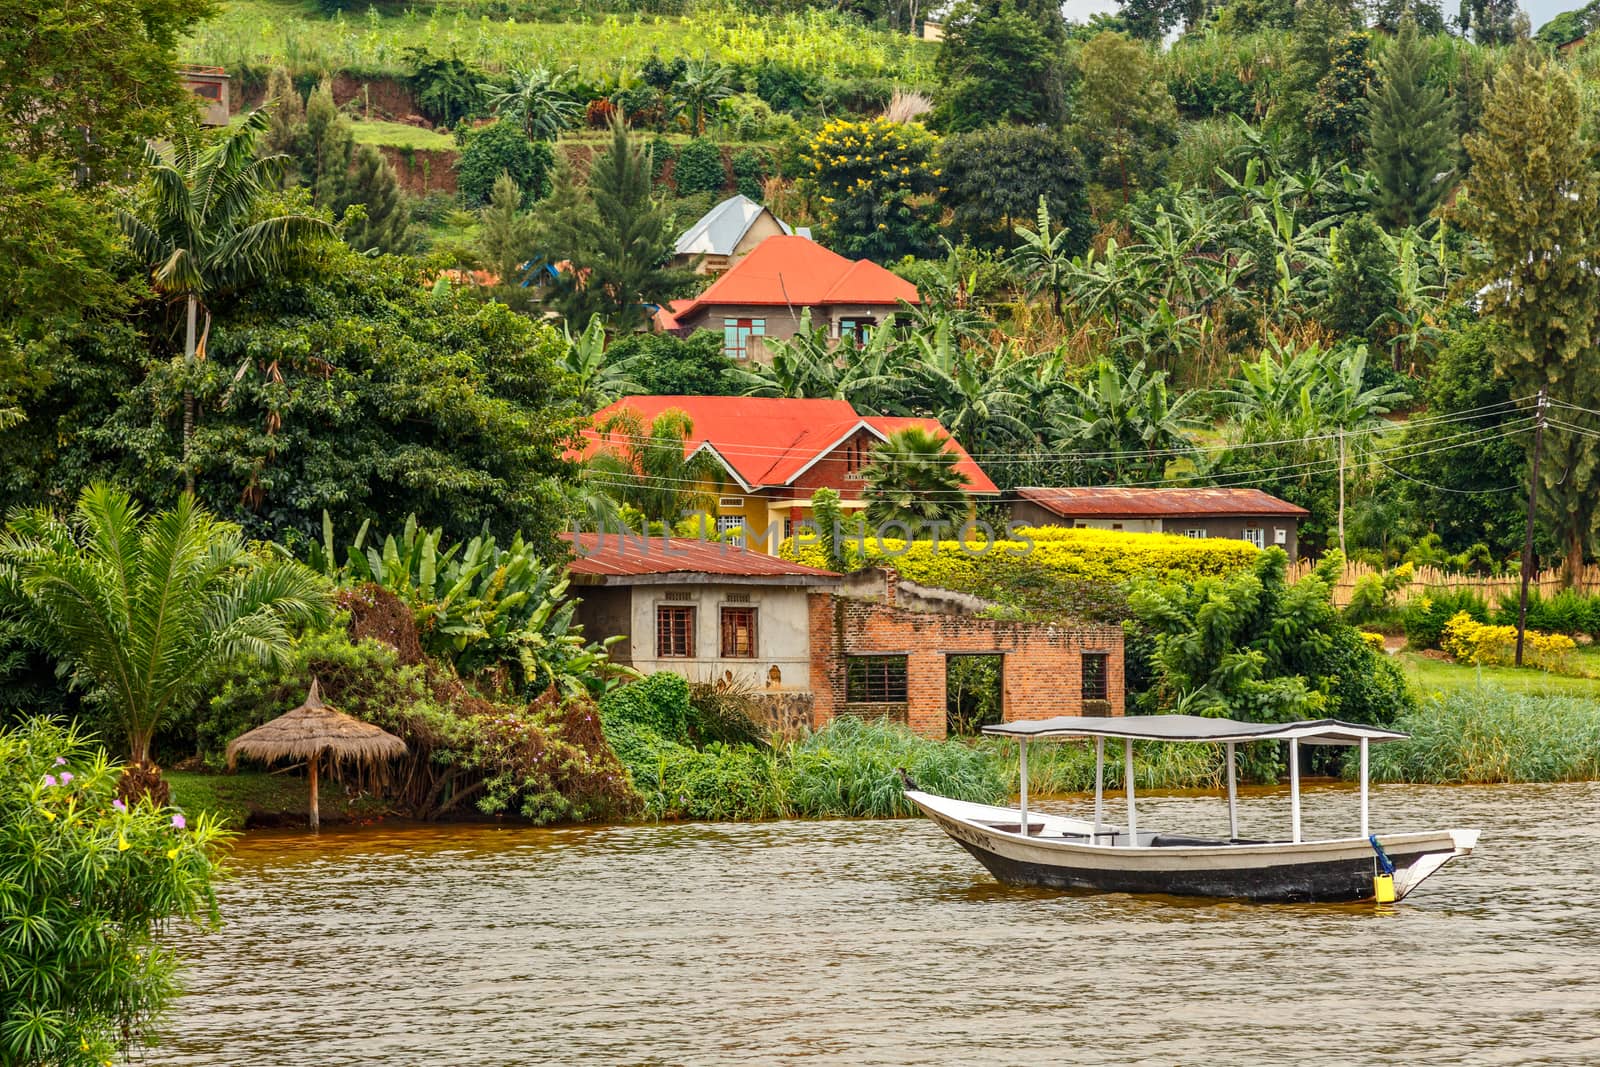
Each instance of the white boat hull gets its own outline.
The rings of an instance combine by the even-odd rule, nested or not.
[[[1001,881],[1007,884],[1111,892],[1145,893],[1283,902],[1347,902],[1373,899],[1377,856],[1366,838],[1351,838],[1295,842],[1228,843],[1142,831],[1133,845],[1125,833],[1103,827],[1097,836],[1088,822],[1030,812],[1027,836],[1020,832],[1018,809],[976,805],[910,789],[904,794]],[[1380,835],[1379,841],[1395,866],[1395,896],[1399,900],[1450,859],[1470,854],[1477,842],[1478,830],[1457,829]]]

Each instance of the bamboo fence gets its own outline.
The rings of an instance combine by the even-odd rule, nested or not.
[[[1430,566],[1415,567],[1412,581],[1394,593],[1394,602],[1402,604],[1431,590],[1443,589],[1452,591],[1471,590],[1493,607],[1502,596],[1516,596],[1520,590],[1520,574],[1514,570],[1502,575],[1488,576],[1449,573]],[[1352,561],[1347,563],[1333,590],[1333,603],[1342,608],[1349,604],[1357,581],[1366,576],[1383,573],[1379,569],[1363,563]],[[1529,582],[1530,594],[1536,591],[1541,597],[1548,598],[1566,588],[1560,567],[1538,572]],[[1600,592],[1600,565],[1588,565],[1579,576],[1572,587],[1586,593]],[[1314,561],[1298,560],[1289,567],[1290,580],[1296,580],[1310,573],[1315,567]]]

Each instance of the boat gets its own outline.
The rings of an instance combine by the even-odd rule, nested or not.
[[[1369,827],[1369,745],[1405,739],[1405,733],[1329,719],[1283,723],[1257,723],[1182,714],[1116,717],[1060,717],[984,726],[984,734],[1015,739],[1019,742],[1020,794],[1018,808],[976,804],[921,791],[902,771],[906,797],[1004,884],[1073,890],[1235,899],[1259,902],[1390,902],[1402,899],[1448,861],[1472,854],[1480,831],[1460,829],[1374,834]],[[1109,739],[1124,742],[1124,767],[1133,767],[1133,742],[1216,743],[1225,746],[1229,835],[1227,839],[1145,830],[1138,825],[1134,775],[1125,774],[1127,826],[1110,826],[1104,817],[1105,742]],[[1345,837],[1305,840],[1301,833],[1300,744],[1360,746],[1360,833]],[[1290,833],[1286,840],[1249,840],[1238,837],[1237,744],[1261,741],[1288,742],[1291,804]],[[1026,752],[1032,740],[1092,739],[1095,749],[1095,795],[1092,821],[1029,811]]]

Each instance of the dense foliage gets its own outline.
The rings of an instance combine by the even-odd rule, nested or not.
[[[1411,735],[1406,741],[1373,747],[1369,772],[1373,781],[1393,781],[1479,784],[1484,783],[1590,780],[1600,776],[1600,708],[1592,698],[1522,695],[1486,686],[1464,689],[1427,699],[1420,707],[1397,718],[1394,727]]]
[[[214,927],[219,919],[212,884],[218,875],[222,834],[208,815],[182,813],[118,795],[121,768],[88,735],[50,720],[32,719],[0,731],[0,912],[7,928],[0,959],[0,1064],[12,1067],[41,1064],[99,1067],[150,1041],[178,991],[176,955],[160,940],[176,923]]]

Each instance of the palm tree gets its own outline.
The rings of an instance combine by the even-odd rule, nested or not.
[[[733,93],[728,69],[719,63],[704,61],[695,61],[688,64],[682,79],[675,88],[681,107],[689,113],[691,131],[698,136],[704,136],[706,112]]]
[[[0,540],[0,597],[22,634],[55,657],[92,698],[125,726],[132,762],[149,763],[151,739],[169,713],[191,707],[220,669],[241,658],[276,666],[285,662],[296,626],[324,621],[329,603],[326,581],[273,546],[246,543],[237,525],[217,520],[185,493],[174,508],[144,518],[126,493],[101,484],[85,489],[71,517],[63,521],[42,508],[15,513]]]
[[[872,452],[873,462],[860,471],[866,481],[867,520],[881,530],[886,523],[899,522],[911,527],[913,539],[918,531],[939,523],[953,530],[960,528],[969,517],[970,504],[965,492],[970,479],[957,468],[957,455],[949,449],[950,438],[921,427],[913,426],[894,432]]]
[[[561,131],[573,125],[581,113],[581,107],[565,92],[565,85],[574,70],[556,73],[542,66],[512,68],[510,87],[504,89],[491,83],[480,86],[488,96],[488,104],[496,116],[516,124],[530,141],[554,141]]]
[[[662,521],[669,529],[686,513],[713,508],[716,501],[716,488],[727,475],[720,462],[707,451],[686,456],[686,442],[693,432],[693,422],[685,412],[673,408],[663,412],[647,426],[636,412],[625,406],[595,428],[604,444],[588,462],[586,476],[620,503],[640,510],[648,521]]]
[[[1072,259],[1068,251],[1071,233],[1067,227],[1053,231],[1046,198],[1041,194],[1039,201],[1037,231],[1019,223],[1013,229],[1021,243],[1011,255],[1010,264],[1019,276],[1026,279],[1030,298],[1035,297],[1042,292],[1050,295],[1052,307],[1058,319],[1063,317],[1063,295],[1067,291]]]
[[[274,212],[264,207],[263,195],[277,188],[280,156],[256,157],[256,141],[267,128],[267,114],[259,109],[209,143],[193,132],[177,132],[169,154],[151,143],[145,148],[146,187],[132,211],[118,207],[115,214],[136,255],[149,269],[155,290],[185,304],[184,391],[182,458],[187,492],[194,492],[194,473],[190,458],[195,415],[193,380],[197,361],[204,358],[204,332],[197,340],[197,315],[209,298],[260,282],[283,271],[320,240],[335,236],[330,223],[308,214]],[[205,333],[209,333],[210,312],[207,308]]]

